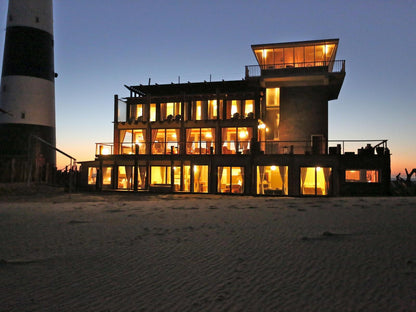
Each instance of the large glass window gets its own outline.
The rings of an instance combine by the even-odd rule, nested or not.
[[[226,119],[230,119],[233,118],[238,119],[241,115],[241,101],[239,100],[227,100],[226,103]]]
[[[180,129],[152,129],[152,154],[179,154],[179,147]]]
[[[193,115],[193,120],[202,120],[202,101],[196,101],[194,102]]]
[[[244,117],[249,117],[254,118],[254,100],[245,100],[244,103]]]
[[[211,148],[213,149],[213,153],[215,153],[215,128],[191,128],[186,130],[186,154],[211,154]]]
[[[246,127],[231,127],[227,128],[222,128],[222,154],[234,154],[239,153],[248,154],[250,147],[250,142],[253,136],[252,128]]]
[[[310,66],[318,66],[329,65],[325,62],[334,61],[336,45],[337,44],[333,43],[326,44],[322,43],[323,44],[317,44],[301,46],[269,49],[258,49],[254,51],[259,64],[263,66],[263,69],[268,69]]]
[[[163,184],[171,184],[171,167],[169,166],[151,166],[150,179],[151,177],[151,186],[153,186]]]
[[[301,195],[328,195],[330,190],[330,183],[332,171],[332,168],[328,167],[302,167],[300,171],[300,175]]]
[[[155,103],[151,103],[150,106],[150,112],[149,121],[153,122],[156,121],[156,105]]]
[[[266,91],[266,107],[269,108],[279,108],[280,104],[280,88],[267,88]]]
[[[143,117],[143,104],[136,104],[134,105],[130,105],[130,118],[134,120],[141,120]]]
[[[270,166],[257,166],[257,194],[268,195],[288,195],[288,166],[282,166],[272,165]]]
[[[244,167],[218,167],[218,193],[231,193],[242,194],[244,191]]]
[[[290,47],[286,48],[284,48],[284,59],[285,67],[294,67],[294,48]]]
[[[121,150],[121,154],[134,154],[136,151],[136,147],[137,145],[139,155],[140,154],[145,154],[146,152],[146,130],[144,129],[137,129],[133,130],[124,130],[120,131]]]
[[[133,189],[133,166],[119,166],[118,169],[118,179],[117,188],[120,189]]]
[[[190,192],[190,188],[191,182],[190,183],[191,171],[191,166],[189,165],[184,165],[183,168],[184,173],[183,180],[183,191],[188,192]]]
[[[380,182],[379,178],[379,174],[378,170],[377,170],[355,169],[357,170],[346,170],[345,173],[345,182],[349,182],[368,183],[378,183]]]
[[[103,185],[111,185],[112,183],[112,167],[103,167],[103,175],[102,173],[103,181]]]
[[[168,120],[174,120],[177,115],[181,116],[181,103],[179,102],[170,102],[166,103],[160,103],[160,119],[161,121]]]
[[[217,113],[218,111],[217,100],[209,100],[208,103],[208,119],[212,120],[213,119],[217,119],[218,114]]]
[[[88,170],[88,184],[90,185],[94,185],[96,184],[97,174],[97,168],[93,167],[89,167]]]
[[[193,166],[194,184],[194,192],[201,193],[207,193],[208,191],[208,165],[195,165]]]
[[[118,169],[118,177],[117,188],[122,189],[130,189],[130,190],[134,188],[134,166],[119,166]],[[145,189],[146,178],[147,172],[146,166],[139,166],[138,168],[137,185],[138,189]]]
[[[173,167],[174,179],[174,190],[176,191],[180,191],[181,183],[181,167],[179,166],[175,166]]]

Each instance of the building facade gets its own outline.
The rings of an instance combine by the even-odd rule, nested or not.
[[[343,140],[334,142],[328,140],[328,102],[337,99],[345,77],[345,60],[335,60],[339,39],[322,40],[256,45],[251,46],[259,64],[245,67],[245,78],[237,81],[226,81],[126,86],[130,95],[124,99],[114,96],[114,132],[113,143],[96,143],[96,157],[94,161],[81,162],[81,179],[83,187],[100,190],[104,188],[139,191],[240,194],[252,195],[323,196],[367,194],[388,194],[390,177],[390,156],[386,140],[356,141]]]

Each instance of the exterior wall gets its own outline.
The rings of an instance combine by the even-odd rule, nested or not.
[[[148,180],[150,176],[150,166],[186,166],[204,165],[208,166],[208,193],[218,194],[218,167],[244,167],[244,195],[257,195],[257,166],[288,166],[288,196],[302,196],[301,189],[301,177],[300,172],[302,167],[331,168],[331,174],[329,178],[329,191],[328,196],[371,195],[388,195],[390,180],[390,155],[293,155],[272,155],[252,154],[250,155],[223,155],[187,156],[174,155],[169,160],[163,157],[159,157],[127,155],[100,156],[98,161],[82,163],[81,176],[84,189],[96,190],[117,188],[117,166],[146,166]],[[370,169],[378,170],[380,177],[379,183],[354,183],[345,181],[345,171],[349,169]],[[101,173],[105,167],[113,167],[112,184],[107,186],[99,185],[103,178],[97,177],[98,183],[88,185],[88,168],[95,168]],[[149,188],[150,181],[146,181],[145,190],[176,192],[182,191],[174,188],[170,181],[162,188]],[[199,191],[191,189],[191,193]],[[182,179],[189,178],[182,175]],[[193,183],[193,176],[190,181]]]
[[[323,87],[285,87],[281,89],[280,116],[279,139],[283,141],[311,141],[311,135],[323,135],[326,141],[328,137],[328,104],[327,95]]]

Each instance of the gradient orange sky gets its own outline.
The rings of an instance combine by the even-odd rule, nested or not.
[[[250,44],[336,38],[340,38],[337,59],[346,59],[346,78],[338,100],[329,102],[329,139],[387,139],[392,156],[392,175],[416,167],[415,121],[416,109],[415,71],[416,67],[414,31],[416,27],[416,1],[410,0],[389,1],[385,0],[353,1],[324,0],[260,1],[215,0],[211,1],[125,0],[60,0],[54,2],[55,70],[59,75],[56,81],[56,107],[57,147],[81,161],[94,159],[95,142],[112,142],[113,95],[127,96],[128,92],[122,85],[147,84],[149,78],[158,84],[182,81],[198,82],[205,80],[236,80],[244,78],[244,66],[256,63]],[[1,0],[0,4],[1,22],[4,30],[6,25],[7,0]],[[69,164],[69,160],[58,155],[59,169]],[[5,31],[0,38],[0,56],[2,60]]]

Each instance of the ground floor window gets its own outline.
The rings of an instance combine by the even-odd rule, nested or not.
[[[194,192],[201,193],[208,193],[208,165],[194,165],[193,167],[194,181]]]
[[[102,185],[111,185],[112,183],[112,167],[103,167],[102,170]],[[90,167],[89,169],[88,167],[88,184],[91,185],[95,185],[99,176],[99,169],[94,167]]]
[[[329,195],[331,172],[332,174],[332,168],[328,167],[301,167],[300,170],[300,177],[301,195]]]
[[[379,178],[379,174],[378,170],[357,169],[355,170],[346,170],[345,173],[345,182],[350,182],[369,183],[378,183],[380,182]]]
[[[272,165],[270,166],[257,166],[257,194],[268,195],[288,195],[288,166],[280,166]]]
[[[231,193],[242,194],[244,191],[244,167],[218,167],[218,193]]]
[[[133,189],[134,187],[134,166],[119,166],[118,169],[118,177],[117,188],[122,189]],[[138,171],[137,181],[138,189],[144,189],[145,187],[146,177],[147,173],[146,166],[139,166]]]
[[[88,170],[88,184],[90,185],[94,185],[96,184],[97,174],[97,168],[93,167],[89,167]]]
[[[151,177],[151,185],[170,184],[171,184],[171,167],[169,166],[151,166],[150,179]]]

